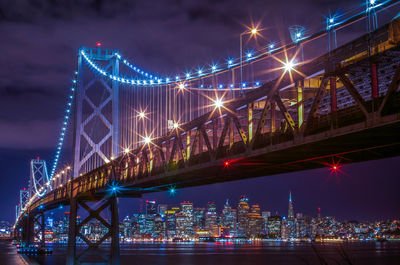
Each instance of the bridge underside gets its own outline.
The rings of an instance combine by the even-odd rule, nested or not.
[[[392,157],[400,155],[400,120],[395,123],[352,133],[322,139],[318,141],[314,141],[310,140],[319,136],[310,137],[311,139],[303,139],[297,144],[293,145],[293,142],[282,143],[280,146],[267,146],[256,151],[251,152],[251,156],[242,159],[243,155],[233,156],[228,160],[223,159],[207,163],[194,169],[187,170],[183,169],[181,173],[175,174],[167,177],[159,178],[154,177],[135,185],[127,186],[134,188],[140,187],[149,192],[166,189],[173,184],[180,188],[195,186],[242,179],[266,176],[325,167],[327,168],[334,163],[344,164]],[[128,191],[121,191],[121,196],[129,196],[128,189],[123,189]],[[151,188],[157,187],[159,188],[147,190],[144,188]],[[228,161],[227,165],[224,163]]]

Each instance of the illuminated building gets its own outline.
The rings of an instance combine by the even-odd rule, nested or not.
[[[155,215],[157,213],[156,208],[156,202],[154,201],[146,200],[146,214],[147,216],[151,215]]]
[[[221,224],[224,230],[224,234],[227,235],[236,235],[236,225],[237,221],[236,214],[236,210],[232,208],[229,204],[229,200],[226,200],[226,202],[222,211],[222,213]]]
[[[288,211],[288,220],[294,220],[294,212],[292,198],[291,191],[289,191],[289,196]]]
[[[144,233],[147,234],[153,234],[154,230],[154,220],[156,213],[156,203],[157,202],[153,201],[146,200],[146,207],[145,226],[144,230],[145,229]]]
[[[140,234],[145,234],[147,232],[146,227],[146,215],[144,213],[140,213],[138,217],[138,221],[139,231]]]
[[[207,211],[205,215],[205,229],[210,232],[210,234],[214,233],[212,232],[214,228],[212,227],[217,225],[217,221],[216,204],[213,202],[208,202],[207,207]]]
[[[165,232],[163,219],[162,218],[160,214],[156,214],[154,218],[154,231],[153,233],[154,237],[159,237],[164,236]]]
[[[204,208],[196,208],[194,211],[194,230],[197,231],[203,231],[205,228],[205,215],[206,209]]]
[[[120,227],[120,232],[123,236],[124,238],[128,238],[132,236],[132,222],[128,215],[123,219],[122,223],[122,227]]]
[[[181,203],[181,213],[185,216],[184,227],[184,234],[187,236],[193,236],[194,232],[193,226],[194,222],[193,213],[193,204],[189,202],[185,202]]]
[[[167,210],[168,209],[168,205],[166,204],[159,204],[157,208],[157,213],[160,214],[163,219],[165,218],[165,213]]]
[[[268,219],[270,215],[271,217],[271,212],[267,211],[263,211],[262,213],[263,223],[263,234],[268,234],[268,229],[267,224],[268,226]]]
[[[247,237],[249,232],[249,211],[248,198],[244,195],[242,195],[239,201],[239,204],[237,210],[238,221],[237,230],[237,235],[240,237]]]
[[[262,217],[260,213],[260,209],[259,205],[255,205],[257,204],[253,205],[252,204],[250,211],[248,215],[248,235],[251,237],[256,237],[261,235],[262,233],[263,218]]]
[[[176,234],[176,211],[174,210],[167,210],[166,213],[166,218],[165,222],[166,230],[166,234],[168,238],[173,238]],[[179,208],[178,209],[179,211]]]
[[[270,216],[268,219],[268,237],[271,238],[276,239],[281,238],[281,233],[282,217],[277,215],[273,215],[275,216]]]
[[[181,238],[186,237],[186,216],[181,212],[180,212],[176,214],[176,236]]]

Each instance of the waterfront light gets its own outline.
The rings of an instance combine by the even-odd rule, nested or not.
[[[139,117],[143,119],[144,117],[145,119],[145,113],[141,111],[140,113],[139,111]]]
[[[176,121],[173,125],[173,126],[175,129],[179,128],[179,125]]]
[[[250,32],[252,35],[256,35],[258,33],[258,29],[256,28],[252,28]]]
[[[123,152],[126,154],[127,154],[131,151],[130,150],[129,148],[125,148]]]

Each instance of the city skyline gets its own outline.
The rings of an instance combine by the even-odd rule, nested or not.
[[[373,222],[360,222],[356,220],[348,221],[339,220],[328,213],[324,215],[318,207],[316,215],[308,215],[295,208],[295,198],[290,189],[287,194],[287,201],[288,205],[286,215],[271,212],[262,205],[251,201],[247,195],[241,195],[236,205],[226,200],[222,209],[218,209],[215,202],[210,201],[205,205],[198,205],[193,202],[183,201],[176,205],[167,204],[150,200],[141,201],[141,210],[122,217],[119,221],[119,237],[121,241],[144,240],[161,240],[206,241],[213,238],[218,239],[239,240],[244,238],[253,239],[262,239],[292,241],[297,240],[339,241],[348,240],[384,240],[388,238],[395,239],[399,238],[400,224],[400,219],[384,220],[377,220]],[[58,214],[54,216],[54,210],[44,218],[45,222],[46,240],[50,242],[66,242],[70,212],[58,209]],[[102,226],[100,220],[91,220],[80,229],[82,234],[94,241],[100,240],[108,231],[106,227]],[[10,234],[12,228],[10,223],[0,221],[0,237],[5,237]],[[87,217],[79,215],[77,220],[78,224]]]
[[[49,16],[44,10],[39,10],[43,16],[37,17],[30,10],[37,10],[34,5],[28,4],[26,9],[17,10],[13,5],[3,9],[7,26],[1,28],[3,34],[10,37],[0,44],[3,49],[8,51],[1,66],[7,71],[1,86],[0,125],[3,129],[0,139],[0,194],[7,194],[0,202],[0,207],[5,210],[0,213],[0,219],[13,220],[17,198],[8,194],[18,194],[19,190],[26,187],[29,174],[29,160],[38,156],[48,161],[52,160],[63,107],[68,88],[66,84],[71,81],[70,74],[75,70],[76,60],[70,60],[81,45],[92,47],[99,41],[106,47],[116,48],[151,71],[162,73],[198,64],[203,64],[210,59],[236,56],[238,52],[238,37],[245,27],[255,21],[266,27],[272,27],[265,30],[267,39],[260,39],[260,43],[266,43],[270,40],[290,40],[287,28],[291,25],[300,23],[308,26],[310,31],[315,31],[324,26],[325,16],[330,13],[330,9],[353,10],[362,7],[361,1],[337,1],[328,5],[307,5],[289,2],[296,7],[289,11],[284,8],[285,4],[269,3],[268,7],[261,1],[247,7],[247,12],[230,3],[228,10],[215,3],[211,8],[204,4],[182,5],[175,5],[178,16],[172,16],[170,23],[182,25],[172,28],[164,25],[162,21],[153,21],[153,11],[159,12],[167,8],[165,3],[159,3],[165,7],[150,11],[148,6],[139,4],[134,8],[146,22],[146,28],[135,20],[133,28],[146,44],[135,43],[130,34],[118,34],[108,28],[99,34],[87,35],[82,30],[82,24],[88,32],[99,23],[106,23],[102,17],[106,9],[74,6],[73,10],[64,6],[59,7],[60,17]],[[226,198],[225,190],[229,190],[233,197],[241,195],[236,190],[244,185],[249,192],[253,191],[258,200],[263,203],[273,202],[277,195],[273,189],[285,190],[292,189],[301,190],[300,194],[306,194],[305,189],[310,190],[307,198],[298,198],[299,204],[311,205],[311,201],[315,202],[309,212],[319,206],[323,209],[330,208],[340,218],[369,219],[376,219],[381,216],[394,217],[398,214],[394,187],[399,186],[397,175],[397,166],[399,157],[387,159],[342,166],[343,173],[338,176],[331,175],[328,168],[274,176],[240,182],[232,182],[182,190],[178,189],[180,194],[187,194],[200,201],[200,195],[210,190],[217,195],[215,201],[222,201],[218,194]],[[167,31],[172,37],[160,38],[163,43],[158,48],[166,49],[158,55],[163,58],[148,56],[153,47],[152,32],[158,32],[163,37]],[[356,36],[366,31],[364,23],[353,27],[351,32],[338,37],[339,45],[351,40]],[[123,16],[113,16],[108,19],[119,29],[126,28],[128,15],[119,3],[114,7],[123,12]],[[72,137],[68,138],[61,159],[72,157]],[[12,70],[17,67],[26,68],[27,73],[20,83]],[[25,35],[14,35],[18,32],[32,32],[42,38],[26,39]],[[389,9],[381,12],[380,17],[394,17],[396,12]],[[285,206],[279,199],[275,210],[282,211]],[[221,12],[228,22],[221,25],[218,17]],[[130,206],[126,203],[121,205],[121,212],[127,212]],[[261,187],[268,191],[265,197],[256,190]],[[52,21],[54,28],[43,27],[47,20]],[[52,59],[60,55],[61,67]],[[33,58],[20,57],[26,50]],[[166,197],[160,193],[152,196],[157,199]],[[69,33],[76,30],[79,37],[72,37]],[[171,60],[176,66],[173,70],[168,67]],[[275,11],[272,17],[267,15],[273,7]],[[76,23],[76,19],[84,19],[87,23]],[[194,45],[200,41],[205,41],[205,46]],[[37,132],[34,137],[25,133],[33,131]],[[46,75],[46,69],[52,69],[55,71]],[[379,177],[383,171],[385,175],[383,182]],[[207,10],[212,16],[208,17],[202,10]],[[320,14],[312,17],[308,16],[310,12]],[[188,53],[186,47],[191,47],[195,50]],[[64,21],[65,17],[69,17],[71,11],[71,20]],[[178,44],[170,39],[181,39]],[[304,179],[303,183],[298,183],[297,179]],[[253,15],[254,21],[249,17],[249,12]],[[54,34],[57,38],[48,38]],[[147,199],[153,195],[144,195]],[[70,36],[66,41],[63,36]],[[340,201],[336,207],[335,200]],[[284,16],[288,11],[290,15]]]

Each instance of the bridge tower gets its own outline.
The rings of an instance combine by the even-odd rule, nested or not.
[[[29,197],[31,197],[35,194],[39,196],[43,196],[46,192],[49,187],[49,178],[46,163],[46,161],[38,158],[37,159],[33,159],[31,160],[30,169],[31,170],[30,174]]]
[[[98,46],[97,48],[87,48],[83,47],[79,50],[78,61],[77,95],[75,99],[74,144],[74,154],[73,177],[76,177],[83,173],[87,172],[109,162],[113,157],[117,157],[119,152],[119,141],[118,137],[119,121],[119,89],[117,81],[111,81],[95,71],[91,71],[91,67],[96,67],[89,64],[87,60],[88,59],[103,67],[107,71],[115,75],[119,75],[119,58],[116,51],[112,50],[105,50]]]

